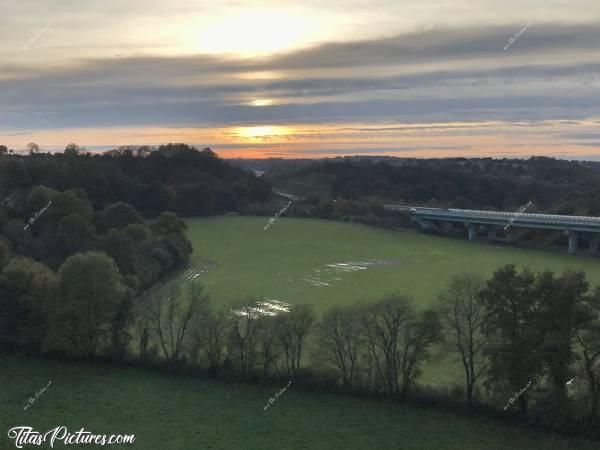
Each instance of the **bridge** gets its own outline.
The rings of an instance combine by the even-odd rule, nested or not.
[[[579,238],[584,237],[588,239],[590,253],[597,253],[600,241],[600,217],[559,215],[530,213],[434,208],[393,205],[383,205],[387,209],[407,213],[424,228],[431,228],[446,231],[450,228],[450,223],[455,222],[464,224],[468,231],[469,240],[476,239],[480,229],[485,228],[489,240],[496,240],[496,230],[501,227],[505,230],[511,227],[538,229],[546,229],[562,231],[569,237],[569,255],[577,252]]]

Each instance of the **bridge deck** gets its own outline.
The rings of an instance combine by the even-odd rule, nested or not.
[[[386,205],[389,209],[401,210],[422,219],[454,221],[477,224],[508,225],[517,227],[540,228],[574,231],[600,232],[600,217],[528,213],[492,211],[414,207]]]

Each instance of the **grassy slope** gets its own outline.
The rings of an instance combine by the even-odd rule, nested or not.
[[[313,303],[319,312],[333,304],[352,304],[358,300],[374,298],[392,291],[400,291],[412,295],[418,307],[432,306],[452,275],[467,271],[479,272],[488,277],[500,265],[511,263],[528,266],[536,270],[584,269],[593,284],[600,283],[600,259],[497,246],[483,241],[474,242],[426,235],[414,232],[389,231],[361,225],[319,220],[297,219],[281,217],[265,231],[266,217],[217,217],[189,220],[188,234],[195,249],[191,266],[200,265],[204,257],[216,263],[215,269],[201,278],[216,304],[226,304],[250,296],[275,298],[289,303],[306,302]],[[339,277],[329,286],[314,286],[303,280],[316,277],[315,269],[324,270],[326,264],[370,259],[397,259],[403,261],[399,265],[374,268],[355,272],[321,275],[321,280]],[[429,365],[425,366],[421,381],[427,383],[462,383],[462,369],[456,362],[444,357],[440,350]]]
[[[262,408],[278,389],[268,387],[226,383],[174,376],[129,368],[114,368],[44,361],[0,356],[0,427],[3,431],[0,440],[0,448],[15,448],[6,436],[6,430],[17,425],[28,425],[41,432],[63,425],[74,431],[82,427],[97,434],[136,434],[136,445],[126,447],[146,450],[205,449],[265,450],[272,449],[503,449],[598,449],[598,443],[569,441],[546,434],[507,426],[485,419],[456,416],[441,412],[405,406],[390,402],[349,398],[334,395],[297,392],[292,384],[266,412]],[[52,380],[52,384],[26,412],[22,410],[28,398]]]
[[[600,283],[600,259],[539,251],[501,247],[483,242],[471,242],[410,232],[390,231],[359,225],[326,221],[280,217],[271,227],[263,231],[268,218],[256,217],[219,217],[215,218],[189,220],[189,235],[194,247],[192,265],[200,264],[204,257],[217,263],[216,269],[201,278],[217,303],[228,303],[248,295],[276,298],[290,303],[309,302],[321,310],[334,303],[351,304],[357,300],[371,298],[396,290],[410,294],[420,306],[432,305],[452,274],[468,271],[479,272],[488,277],[499,266],[509,263],[528,266],[536,270],[548,269],[561,270],[568,268],[585,270],[592,284]],[[346,273],[321,275],[321,279],[331,281],[331,286],[314,286],[302,279],[314,279],[317,274],[313,269],[324,270],[327,264],[371,259],[400,259],[402,264]],[[342,280],[330,280],[335,276]]]
[[[327,174],[315,173],[311,173],[294,177],[289,177],[284,180],[276,182],[275,189],[280,191],[292,193],[298,196],[305,197],[312,195],[317,195],[323,199],[332,199],[331,188],[331,183],[335,180],[335,176]]]

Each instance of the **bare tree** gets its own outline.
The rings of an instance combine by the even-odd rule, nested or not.
[[[311,306],[307,304],[292,305],[289,313],[284,314],[277,317],[277,336],[285,356],[288,375],[296,376],[299,370],[303,351],[306,339],[309,331],[315,319],[315,315]]]
[[[369,354],[367,359],[371,365],[370,370],[372,379],[383,381],[389,394],[405,397],[413,383],[419,374],[419,364],[428,359],[430,346],[439,340],[440,325],[437,314],[432,311],[426,311],[417,316],[412,306],[410,298],[399,294],[390,294],[383,298],[362,307],[361,316],[365,341]]]
[[[214,321],[214,313],[210,308],[208,302],[205,302],[197,313],[195,320],[193,320],[190,330],[187,348],[189,360],[192,364],[197,364],[204,350],[204,353],[212,337],[212,331],[215,330]],[[210,369],[213,370],[218,366],[219,362],[213,367],[209,360]],[[223,334],[220,329],[219,337]],[[220,354],[218,359],[220,360]]]
[[[210,371],[213,372],[221,365],[225,342],[225,335],[224,331],[225,323],[225,315],[221,312],[211,312],[208,316],[204,330],[204,339],[203,344],[204,352],[209,364]]]
[[[257,355],[257,345],[259,330],[261,323],[258,319],[259,315],[256,309],[256,299],[250,298],[245,301],[233,306],[229,312],[227,317],[228,327],[228,345],[230,356],[238,360],[240,372],[244,376],[248,376],[254,368]]]
[[[262,363],[263,377],[268,377],[269,373],[277,366],[280,355],[280,353],[276,334],[277,320],[276,316],[264,315],[256,319],[260,322],[258,330],[257,339],[258,350],[261,357]]]
[[[181,356],[187,331],[199,312],[208,304],[209,300],[201,285],[197,283],[190,283],[185,288],[184,296],[180,286],[173,284],[168,292],[155,294],[151,308],[151,314],[154,331],[158,337],[161,348],[166,359],[171,362],[177,362]]]
[[[397,365],[399,368],[402,381],[400,393],[401,398],[406,398],[410,388],[416,379],[420,374],[420,363],[428,360],[430,356],[429,350],[432,345],[438,343],[441,337],[441,327],[438,314],[434,311],[428,310],[419,314],[417,318],[407,323],[401,335],[401,351],[397,353],[398,360]]]
[[[407,297],[396,294],[392,294],[376,301],[363,306],[361,313],[362,321],[362,328],[370,355],[370,359],[376,373],[376,377],[384,380],[387,392],[393,395],[399,394],[400,390],[398,379],[398,343],[401,330],[409,321],[413,320],[414,312]]]
[[[151,336],[152,322],[152,317],[150,313],[149,305],[151,300],[150,296],[144,295],[134,300],[133,313],[135,332],[138,343],[138,352],[140,360],[146,360],[148,356],[148,348]]]
[[[203,355],[208,363],[208,367],[211,373],[214,373],[222,363],[225,344],[226,332],[226,319],[225,315],[222,311],[216,312],[210,309],[207,304],[199,316],[194,322],[190,338],[189,351],[190,359],[192,363],[196,364]]]
[[[470,405],[473,401],[474,387],[488,365],[487,360],[484,355],[485,338],[482,332],[484,321],[484,307],[480,297],[480,293],[484,286],[484,280],[480,275],[467,273],[454,276],[450,281],[446,290],[439,296],[439,306],[440,316],[445,335],[446,348],[459,357],[463,367],[465,376],[466,399]]]
[[[333,365],[337,370],[344,386],[351,386],[354,380],[362,343],[360,332],[359,310],[355,307],[348,307],[334,306],[325,312],[321,319],[317,324],[317,335],[319,351],[318,356],[328,363]]]

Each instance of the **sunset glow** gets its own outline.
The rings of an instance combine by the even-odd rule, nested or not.
[[[190,31],[185,40],[185,46],[189,42],[193,49],[199,52],[214,54],[231,54],[246,57],[254,57],[263,56],[286,49],[299,47],[309,44],[311,39],[319,37],[319,20],[294,14],[280,10],[243,10],[233,14],[220,17],[210,23]]]
[[[252,101],[251,105],[252,104],[254,106],[269,106],[273,104],[273,101],[269,99],[259,99]]]
[[[600,159],[600,106],[596,100],[600,79],[592,62],[599,58],[600,6],[597,0],[576,0],[576,9],[567,2],[555,2],[541,14],[537,0],[483,0],[475,6],[460,0],[380,0],[376,7],[365,1],[275,2],[271,0],[221,3],[148,0],[142,4],[107,0],[97,7],[80,6],[76,14],[65,0],[37,5],[35,15],[25,2],[10,0],[4,20],[19,26],[0,27],[0,55],[5,64],[0,74],[0,143],[24,152],[29,141],[52,150],[73,141],[88,148],[104,148],[108,145],[158,144],[173,141],[217,148],[224,155],[312,157],[361,154],[498,156],[542,154],[560,157]],[[504,51],[508,40],[531,22],[531,26]]]
[[[293,132],[288,128],[279,126],[254,126],[252,127],[239,127],[234,130],[234,135],[242,139],[251,139],[256,138],[260,139],[275,138],[286,136]]]

